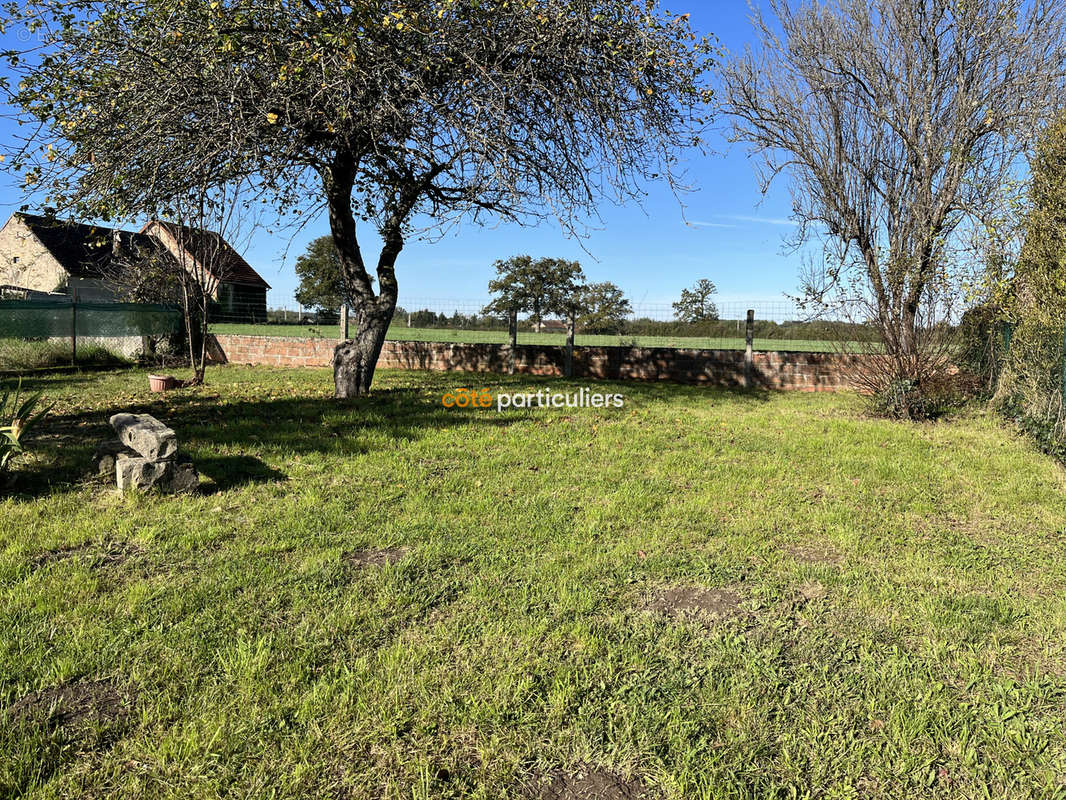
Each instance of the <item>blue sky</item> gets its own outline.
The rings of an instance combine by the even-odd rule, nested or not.
[[[643,206],[602,206],[602,220],[583,241],[570,240],[551,224],[530,228],[507,225],[485,228],[467,224],[438,242],[409,241],[397,264],[401,305],[420,299],[471,300],[485,298],[494,260],[519,253],[579,259],[590,281],[610,280],[620,285],[634,304],[662,304],[675,300],[682,289],[705,277],[716,283],[721,301],[779,300],[796,290],[802,256],[787,252],[783,241],[794,229],[788,219],[791,208],[786,182],[781,181],[764,197],[760,192],[753,167],[741,145],[731,146],[721,138],[711,138],[713,153],[688,159],[685,168],[695,191],[684,196],[685,209],[665,186],[653,185]],[[292,264],[309,240],[329,231],[323,216],[294,234],[257,233],[244,255],[273,287],[268,300],[271,306],[293,306],[292,294],[297,283]],[[746,0],[724,0],[720,2],[694,2],[684,8],[670,6],[677,13],[689,11],[695,29],[715,34],[726,49],[739,52],[752,37]],[[6,174],[0,183],[0,214],[5,218],[27,200]],[[375,241],[364,228],[360,237],[370,262]],[[14,130],[12,121],[0,116],[0,136],[9,137]]]

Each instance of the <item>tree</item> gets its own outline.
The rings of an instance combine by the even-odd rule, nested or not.
[[[764,189],[779,173],[789,176],[800,241],[819,234],[826,246],[826,258],[815,265],[805,290],[814,303],[857,309],[852,317],[871,319],[880,330],[888,379],[920,383],[943,365],[932,353],[950,299],[958,292],[955,268],[966,256],[965,241],[991,221],[1041,120],[1063,95],[1063,6],[1058,0],[842,0],[838,3],[793,5],[789,0],[769,0],[776,25],[755,13],[759,47],[732,60],[723,71],[722,108],[732,121],[732,139],[747,143],[761,160]]]
[[[166,221],[155,220],[145,229],[162,245],[147,247],[142,243],[123,249],[113,263],[111,280],[132,299],[144,301],[169,302],[176,300],[182,309],[190,364],[194,374],[186,385],[202,385],[206,374],[208,333],[212,306],[235,265],[235,252],[231,245],[254,229],[243,187],[239,184],[213,187],[202,184],[185,195],[173,197],[165,211]]]
[[[300,282],[295,294],[296,301],[302,306],[329,311],[338,311],[344,303],[343,279],[339,255],[332,236],[320,236],[310,242],[305,252],[298,257],[295,263],[295,270]]]
[[[673,303],[675,315],[680,321],[691,323],[714,321],[719,318],[717,306],[712,299],[717,290],[713,282],[707,279],[701,279],[690,289],[683,289],[679,301]]]
[[[1014,326],[997,390],[1000,399],[1013,405],[1025,416],[1038,423],[1029,427],[1045,437],[1044,445],[1061,451],[1066,434],[1066,411],[1063,394],[1063,336],[1066,329],[1066,115],[1060,113],[1042,134],[1030,163],[1029,209],[1023,220],[1023,243],[1013,276],[1002,281],[998,291],[993,291],[986,305],[994,312],[1000,326],[1005,320]],[[994,332],[1002,337],[1002,330],[997,324]]]
[[[583,332],[598,334],[620,334],[624,329],[627,317],[632,314],[632,307],[620,288],[612,282],[591,283],[585,287],[580,300],[583,311],[577,322]]]
[[[528,313],[536,330],[540,329],[545,315],[553,314],[564,315],[578,304],[584,281],[584,275],[579,262],[553,258],[533,259],[526,254],[495,262],[497,277],[488,283],[489,294],[495,295],[491,303],[484,308],[483,313],[507,316],[512,313]]]
[[[700,145],[710,91],[706,80],[714,45],[691,32],[688,15],[674,16],[649,2],[622,0],[409,0],[403,3],[368,0],[339,5],[319,0],[153,0],[137,4],[116,0],[40,0],[4,6],[10,20],[33,27],[44,45],[15,55],[20,81],[10,98],[38,134],[7,161],[75,216],[110,218],[146,214],[186,190],[189,168],[212,174],[219,184],[246,178],[284,215],[325,207],[344,276],[345,293],[357,319],[355,338],[338,346],[335,356],[336,394],[345,398],[368,390],[397,297],[396,261],[410,235],[440,232],[461,219],[531,222],[552,218],[575,234],[605,196],[619,202],[642,197],[645,181],[662,178],[678,189],[676,162],[683,150]],[[375,260],[379,291],[374,291],[356,229],[363,223],[374,226],[383,244]]]
[[[346,294],[343,284],[344,275],[339,255],[332,235],[318,237],[309,243],[305,252],[298,257],[295,264],[295,270],[300,280],[294,298],[303,306],[317,309],[320,315],[324,312],[337,314],[346,301]],[[394,308],[393,315],[394,319],[401,309]],[[372,276],[370,282],[375,283]]]

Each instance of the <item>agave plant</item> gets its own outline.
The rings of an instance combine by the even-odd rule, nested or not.
[[[38,393],[22,398],[21,379],[13,396],[9,391],[0,396],[0,472],[4,471],[12,459],[23,452],[22,438],[48,413],[52,406],[38,408],[42,395]]]

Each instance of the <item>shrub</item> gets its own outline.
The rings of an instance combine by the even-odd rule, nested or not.
[[[880,390],[870,395],[871,407],[876,414],[893,419],[902,419],[920,421],[935,419],[961,407],[980,392],[983,384],[981,376],[963,370],[944,370],[918,381],[911,379],[897,378],[890,381]]]

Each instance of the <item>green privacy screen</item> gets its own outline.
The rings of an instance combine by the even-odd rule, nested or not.
[[[54,366],[71,362],[77,355],[79,360],[97,358],[107,354],[129,358],[140,352],[142,337],[161,337],[180,332],[182,325],[181,311],[171,307],[151,304],[74,302],[66,298],[58,300],[0,300],[0,370],[18,370]]]
[[[176,333],[181,327],[181,312],[171,307],[151,304],[63,302],[36,300],[0,300],[0,339],[31,339],[78,336],[83,337],[155,336]]]

